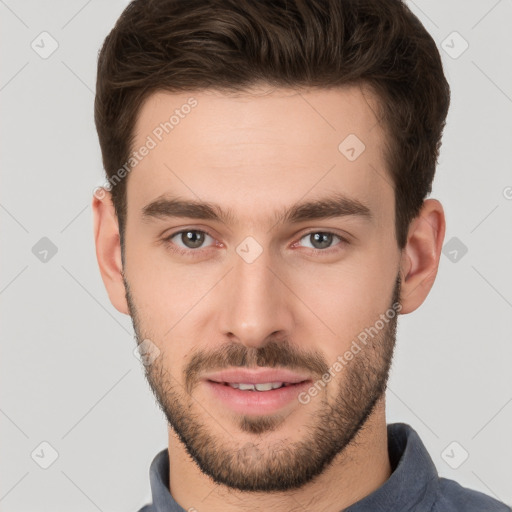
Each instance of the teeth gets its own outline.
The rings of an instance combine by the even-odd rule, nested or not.
[[[256,390],[261,391],[268,391],[273,389],[273,387],[272,383],[261,383],[255,385]]]
[[[235,389],[256,391],[267,391],[279,388],[285,385],[284,383],[280,382],[273,382],[271,383],[261,383],[257,384],[243,383],[228,383],[228,385]]]

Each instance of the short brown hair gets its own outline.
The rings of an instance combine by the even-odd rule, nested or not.
[[[181,92],[214,89],[222,91],[243,91],[258,83],[290,88],[329,88],[346,85],[367,85],[378,97],[380,119],[387,135],[386,165],[395,189],[395,230],[399,249],[406,245],[409,224],[418,214],[425,198],[431,191],[444,127],[450,101],[450,91],[435,42],[418,19],[401,0],[134,0],[126,8],[105,40],[99,53],[95,103],[95,121],[102,153],[103,163],[109,181],[129,158],[134,140],[134,127],[140,107],[150,94],[159,91]],[[122,247],[126,216],[126,178],[112,187],[112,197],[118,219]]]

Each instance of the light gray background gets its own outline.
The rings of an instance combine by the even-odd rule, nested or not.
[[[0,0],[1,68],[0,84],[1,156],[2,181],[0,203],[1,237],[0,291],[2,326],[0,429],[1,448],[0,511],[134,511],[149,500],[149,463],[167,443],[165,422],[144,379],[141,363],[135,358],[131,321],[111,307],[97,268],[92,231],[91,196],[95,186],[103,183],[101,158],[92,117],[98,48],[128,1],[78,0],[69,1]],[[412,314],[400,317],[397,350],[388,391],[388,422],[403,421],[412,425],[421,436],[441,474],[512,504],[512,271],[512,64],[512,0],[435,1],[417,0],[408,3],[440,46],[452,92],[452,102],[433,193],[444,205],[447,218],[446,242],[456,236],[457,262],[450,245],[443,255],[437,280],[424,305]],[[30,45],[46,30],[60,45],[52,55],[44,60]],[[43,263],[31,250],[45,236],[59,249]],[[42,442],[48,442],[60,455],[47,470],[36,464],[52,453]],[[456,470],[447,465],[461,460],[465,449],[470,457]],[[457,31],[470,47],[455,59],[465,43],[452,32]],[[461,256],[461,243],[469,249]]]

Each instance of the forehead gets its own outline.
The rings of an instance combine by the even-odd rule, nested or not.
[[[129,176],[127,188],[128,208],[140,211],[147,203],[164,194],[205,200],[227,205],[254,222],[262,210],[270,207],[272,203],[277,207],[293,203],[307,195],[309,199],[335,191],[373,204],[376,208],[393,199],[391,182],[385,169],[383,152],[385,136],[375,114],[378,105],[367,89],[364,93],[358,85],[344,88],[303,90],[283,89],[257,89],[237,94],[211,90],[186,93],[157,92],[148,97],[140,109],[135,127],[133,151],[145,152],[145,156],[139,157]],[[143,146],[151,149],[139,151]]]

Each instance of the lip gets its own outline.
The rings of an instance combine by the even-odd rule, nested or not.
[[[297,384],[304,381],[308,381],[312,380],[310,376],[301,374],[288,370],[276,368],[270,368],[266,369],[229,369],[210,373],[203,376],[203,380],[213,381],[219,383],[243,383],[258,384],[272,382],[283,382],[293,384]]]
[[[232,369],[208,374],[203,377],[202,382],[212,398],[234,412],[240,414],[261,415],[274,413],[293,403],[299,405],[298,396],[311,385],[312,379],[307,376],[298,374],[289,370],[273,369],[258,370]],[[246,391],[230,387],[227,383],[244,383],[259,384],[269,382],[285,382],[291,385],[268,391]]]

